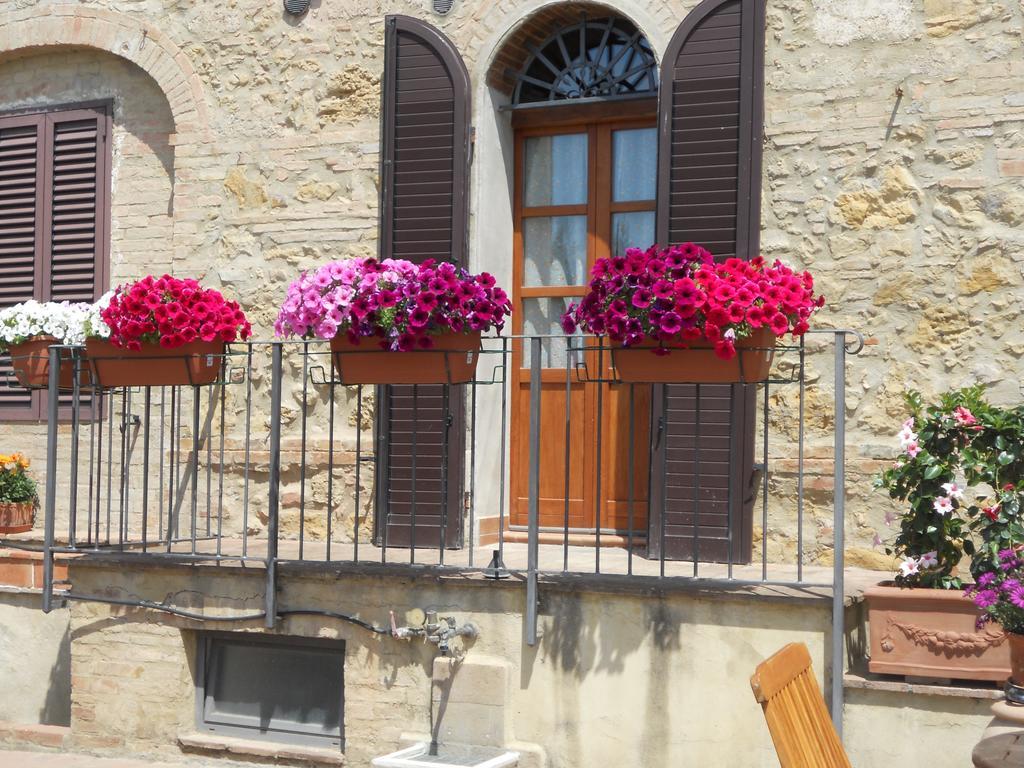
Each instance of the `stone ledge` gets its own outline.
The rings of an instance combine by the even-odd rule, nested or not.
[[[29,745],[46,748],[63,750],[67,743],[71,733],[70,727],[38,724],[25,724],[6,721],[0,721],[0,743],[20,745]]]
[[[750,600],[785,603],[826,604],[831,601],[832,591],[829,585],[800,585],[748,582],[709,578],[673,577],[662,579],[652,576],[579,573],[541,573],[538,578],[542,589],[549,592],[613,594],[656,597],[672,594],[684,594],[695,598],[711,600]],[[344,576],[373,579],[383,577],[437,585],[454,584],[459,586],[495,589],[524,589],[525,573],[516,572],[506,579],[497,581],[486,578],[481,572],[433,566],[364,561],[357,563],[310,561],[305,562],[285,561],[278,564],[279,578],[334,579]],[[245,565],[173,562],[157,555],[152,558],[112,552],[90,552],[75,560],[73,568],[108,568],[115,566],[146,570],[193,568],[206,573],[234,574],[262,578],[263,563],[249,560]],[[847,569],[846,606],[859,601],[863,583],[878,583],[880,573],[862,572],[867,578],[849,580],[851,574],[859,569]]]
[[[996,687],[978,687],[977,683],[966,681],[961,683],[935,684],[920,682],[907,682],[868,673],[867,674],[848,673],[844,674],[843,685],[845,689],[856,689],[908,695],[977,699],[998,701],[1003,699],[1004,695],[1001,689]]]
[[[290,764],[340,766],[345,765],[345,757],[342,753],[327,749],[260,741],[197,733],[186,733],[178,735],[178,744],[185,751],[196,751],[208,753],[218,753],[242,758],[273,761],[285,761]]]

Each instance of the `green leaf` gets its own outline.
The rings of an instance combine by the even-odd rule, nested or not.
[[[930,480],[934,479],[940,475],[943,471],[943,467],[937,464],[933,464],[927,468],[924,474],[925,479]]]
[[[1010,464],[1014,462],[1016,457],[1012,454],[1005,451],[1003,451],[998,455],[997,460],[1001,465],[1005,466]]]

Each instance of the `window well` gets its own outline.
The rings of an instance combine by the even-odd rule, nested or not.
[[[202,633],[199,637],[196,693],[197,727],[200,732],[212,732],[237,737],[315,746],[344,748],[344,646],[342,642],[289,637],[251,635],[239,633]]]

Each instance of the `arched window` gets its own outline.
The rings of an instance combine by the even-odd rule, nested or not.
[[[639,95],[651,95],[657,91],[658,80],[656,59],[648,41],[632,22],[620,17],[589,19],[584,15],[578,23],[560,28],[539,46],[527,45],[530,56],[515,76],[516,85],[512,100],[514,105],[584,98],[602,98]]]

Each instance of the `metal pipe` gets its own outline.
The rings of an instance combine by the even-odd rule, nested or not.
[[[356,438],[355,465],[354,472],[355,476],[354,513],[354,526],[353,535],[354,559],[358,564],[359,558],[359,523],[361,499],[362,433],[362,384],[357,386],[356,414]],[[304,515],[304,509],[300,504],[300,510]]]
[[[800,340],[799,363],[798,461],[797,488],[797,530],[798,538],[797,559],[797,582],[803,582],[803,529],[804,495],[805,430],[806,355],[805,337],[801,336]],[[766,540],[767,532],[764,533],[763,545]],[[767,488],[767,469],[766,471],[765,487]]]
[[[80,369],[81,359],[79,355],[79,351],[76,347],[70,351],[71,357],[70,362],[72,369],[72,430],[71,453],[69,471],[70,475],[69,522],[68,538],[71,545],[76,545],[77,533],[78,471],[79,455],[80,423],[81,396],[80,387]]]
[[[269,465],[269,485],[265,601],[265,627],[272,630],[276,622],[276,579],[281,458],[282,363],[283,346],[276,342],[272,347]]]
[[[301,415],[301,428],[299,490],[299,527],[298,558],[301,562],[304,558],[304,542],[305,492],[307,468],[308,381],[309,375],[308,366],[309,342],[304,340],[302,353],[303,357],[302,386]],[[358,449],[357,452],[357,478],[356,499],[358,516]]]
[[[142,502],[142,549],[145,554],[148,543],[148,516],[149,482],[150,438],[151,414],[151,388],[147,387],[144,392],[144,409],[145,413],[143,443]]]
[[[834,547],[831,662],[831,713],[834,726],[841,741],[843,729],[843,681],[845,628],[844,595],[845,481],[845,376],[846,336],[845,331],[836,331],[834,336],[835,342],[835,376],[834,517],[833,523]]]
[[[539,471],[541,400],[541,338],[534,338],[530,340],[531,347],[529,419],[528,519],[529,524],[526,601],[526,640],[528,645],[533,646],[537,643],[539,523]]]
[[[55,533],[57,452],[60,356],[60,348],[52,345],[49,349],[49,362],[47,400],[47,470],[45,487],[46,491],[44,533],[42,611],[48,614],[52,609],[53,559],[53,550]]]

